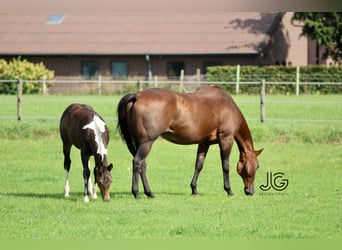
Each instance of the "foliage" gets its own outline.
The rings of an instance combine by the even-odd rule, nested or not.
[[[306,36],[311,39],[317,41],[318,45],[324,46],[326,49],[326,56],[330,56],[337,61],[342,60],[342,12],[295,12],[292,18],[292,22],[295,23],[295,21],[301,21],[303,24],[302,35]]]
[[[45,76],[47,80],[54,78],[54,72],[47,69],[43,63],[34,63],[30,62],[25,59],[24,60],[19,57],[13,59],[9,62],[2,59],[0,61],[0,80],[11,80],[15,79],[32,80],[36,80],[43,79]],[[26,82],[23,85],[23,93],[31,94],[32,93],[37,93],[42,92],[42,83],[33,82]],[[0,94],[15,94],[17,89],[17,82],[4,82],[0,84]]]
[[[271,85],[266,87],[267,92],[273,94],[277,93],[286,94],[295,93],[296,71],[296,67],[282,66],[266,66],[262,67],[254,66],[240,66],[240,82],[257,82],[263,79],[267,82],[283,82],[284,84]],[[317,85],[300,85],[300,93],[342,93],[342,85],[328,85],[323,83],[328,82],[342,82],[342,66],[335,67],[317,66],[302,66],[299,68],[300,72],[299,82],[317,82]],[[237,66],[214,66],[207,68],[207,77],[208,81],[219,82],[236,82],[236,74]],[[260,86],[244,84],[239,86],[242,93],[252,93],[254,94],[259,93]],[[225,85],[226,90],[233,93],[235,89],[235,85]],[[292,82],[294,84],[287,84]]]

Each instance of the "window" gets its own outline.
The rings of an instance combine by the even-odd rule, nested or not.
[[[184,62],[180,61],[176,61],[174,62],[168,62],[167,67],[167,74],[168,78],[172,78],[179,77],[180,75],[181,70],[185,68],[185,66]]]
[[[115,79],[124,79],[128,77],[128,63],[126,62],[112,62],[111,66],[112,78]]]
[[[99,63],[97,62],[82,62],[82,75],[85,79],[89,79],[96,78],[98,75],[99,67]]]
[[[60,14],[52,14],[54,15],[50,15],[47,20],[46,23],[47,24],[60,24],[63,20],[64,19],[64,15]]]

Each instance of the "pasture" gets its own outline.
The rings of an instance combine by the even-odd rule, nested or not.
[[[175,145],[160,139],[155,143],[147,160],[147,172],[151,188],[156,197],[152,200],[144,196],[136,201],[131,193],[131,156],[116,132],[116,107],[120,96],[23,96],[23,121],[16,122],[16,98],[12,96],[0,96],[0,103],[0,154],[1,158],[0,165],[0,239],[314,239],[342,239],[342,197],[341,186],[342,164],[342,123],[334,120],[342,120],[342,95],[325,96],[267,96],[266,109],[266,123],[259,123],[258,96],[233,96],[248,122],[256,148],[266,148],[259,158],[260,168],[256,175],[254,197],[244,196],[242,180],[236,172],[238,149],[234,146],[230,160],[231,172],[230,177],[234,197],[228,197],[223,189],[223,182],[218,145],[213,145],[210,149],[198,182],[199,197],[192,197],[189,185],[193,174],[196,150],[196,145],[186,146]],[[109,128],[111,138],[108,149],[108,158],[114,165],[112,172],[111,201],[106,203],[99,199],[83,203],[83,192],[82,166],[79,151],[73,148],[71,156],[72,162],[70,173],[70,197],[65,199],[63,190],[65,177],[63,166],[62,144],[58,134],[59,117],[67,105],[74,102],[91,104],[104,118]],[[271,190],[264,192],[258,187],[266,182],[268,172],[282,172],[289,183],[284,191]],[[298,119],[302,121],[282,121],[283,118]],[[318,122],[306,122],[313,118]]]

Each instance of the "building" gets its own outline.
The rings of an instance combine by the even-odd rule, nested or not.
[[[0,13],[0,58],[10,59],[19,56],[33,62],[42,62],[50,69],[54,70],[57,79],[88,79],[97,78],[100,74],[103,79],[150,79],[154,76],[164,79],[178,78],[182,68],[187,76],[195,75],[200,70],[201,74],[205,74],[207,66],[218,65],[299,65],[320,64],[324,63],[320,51],[316,49],[317,46],[304,37],[300,36],[301,28],[293,26],[291,22],[292,13],[276,12],[265,13],[255,12],[100,12],[72,12],[60,13],[32,11],[26,12],[7,12],[3,10]]]

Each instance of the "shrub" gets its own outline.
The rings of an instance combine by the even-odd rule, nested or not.
[[[35,64],[24,59],[24,61],[20,57],[12,59],[10,62],[8,62],[2,59],[0,61],[0,80],[15,80],[19,79],[28,80],[39,80],[44,78],[42,77],[46,77],[46,79],[52,79],[54,76],[54,71],[48,70],[43,63],[37,63]],[[31,94],[32,93],[38,93],[42,92],[42,84],[40,83],[27,81],[23,86],[23,93]],[[17,90],[17,82],[4,82],[0,84],[0,94],[15,94]]]

